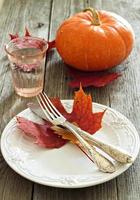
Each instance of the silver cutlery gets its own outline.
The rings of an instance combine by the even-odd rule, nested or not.
[[[52,124],[56,125],[60,125],[66,128],[72,132],[76,137],[78,140],[80,144],[80,147],[89,155],[91,159],[98,167],[101,171],[106,172],[112,173],[113,172],[116,170],[114,164],[100,153],[98,152],[94,146],[89,144],[81,135],[76,132],[71,123],[67,121],[65,117],[56,109],[49,99],[45,93],[42,93],[37,96],[37,98],[38,102],[43,111],[47,118]]]
[[[111,172],[115,171],[115,169],[114,165],[110,161],[97,151],[96,150],[94,146],[98,147],[100,149],[116,160],[122,163],[128,163],[133,162],[132,156],[128,154],[128,153],[121,149],[112,145],[104,143],[97,139],[96,139],[88,133],[87,132],[82,130],[78,127],[71,123],[66,120],[62,115],[54,106],[49,99],[45,93],[41,93],[37,98],[39,104],[43,112],[41,115],[41,117],[46,119],[50,121],[52,124],[56,125],[60,125],[67,128],[68,129],[76,136],[82,146],[92,159],[97,165],[101,171],[107,172]],[[37,115],[38,113],[38,111],[31,106],[28,106],[33,110],[34,110]],[[42,114],[44,113],[45,115]]]
[[[118,147],[116,147],[113,145],[108,144],[101,141],[97,139],[96,139],[87,132],[72,124],[73,127],[77,132],[82,137],[92,145],[93,145],[99,148],[110,156],[117,161],[121,162],[122,163],[129,163],[133,162],[132,156],[130,155],[125,151]]]

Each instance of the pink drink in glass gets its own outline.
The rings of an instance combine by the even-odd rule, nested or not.
[[[34,37],[25,37],[21,38],[16,38],[11,41],[6,45],[5,49],[7,53],[11,65],[12,77],[15,90],[18,95],[26,97],[30,97],[38,95],[43,89],[44,76],[45,62],[45,55],[48,48],[48,45],[46,41],[42,39]]]

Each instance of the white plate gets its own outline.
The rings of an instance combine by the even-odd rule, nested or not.
[[[1,141],[1,148],[3,156],[6,161],[11,168],[19,174],[28,179],[35,182],[45,185],[57,187],[68,188],[77,188],[91,186],[99,184],[105,182],[114,178],[119,175],[131,166],[131,164],[127,164],[123,165],[119,163],[116,164],[117,168],[117,171],[111,174],[100,172],[94,164],[75,146],[69,143],[58,149],[54,149],[50,150],[40,147],[33,143],[32,139],[24,135],[17,127],[16,120],[14,117],[8,124],[4,130],[2,134]],[[103,140],[109,143],[120,147],[126,150],[136,159],[139,151],[140,143],[139,137],[137,132],[135,128],[132,124],[128,119],[118,112],[110,108],[100,104],[93,103],[94,111],[102,111],[107,108],[107,110],[103,118],[102,127],[94,136]],[[30,111],[30,109],[25,109],[27,110],[22,111],[19,115],[34,121],[39,122],[43,121]],[[64,100],[63,103],[68,111],[71,111],[72,100]]]

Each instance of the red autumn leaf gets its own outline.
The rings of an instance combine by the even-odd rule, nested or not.
[[[10,38],[10,40],[12,40],[19,37],[20,36],[16,33],[17,34],[9,34]]]
[[[122,75],[118,73],[109,73],[107,74],[97,76],[83,77],[76,78],[76,79],[71,81],[69,84],[70,87],[73,88],[78,88],[80,84],[81,83],[83,87],[87,87],[91,86],[98,87],[102,87],[107,85],[111,82],[118,78],[118,77]]]
[[[20,40],[19,37],[19,36],[16,32],[15,36],[14,34],[9,34],[11,40],[16,39],[16,38],[18,39],[14,41],[16,46],[19,48],[25,48],[25,45],[27,49],[27,47],[34,48],[38,48],[42,50],[44,49],[42,48],[46,45],[46,41],[44,39],[40,40],[34,40],[31,38],[30,40],[31,35],[28,29],[26,28],[28,27],[25,27],[25,31],[24,38],[23,36]],[[51,46],[55,44],[54,43],[52,40],[51,45]],[[53,48],[52,46],[51,48]]]
[[[25,28],[25,32],[24,37],[31,37],[31,35],[26,26]],[[12,40],[19,37],[18,33],[14,34],[9,34],[11,40]]]
[[[26,44],[26,47],[38,48],[42,50],[44,49],[42,48],[46,45],[46,41],[44,39],[42,40],[32,40],[31,38],[31,40],[28,38],[29,39],[25,38],[28,37],[32,37],[28,29],[27,28],[26,26],[25,28],[25,32],[24,37],[20,40],[18,40],[19,36],[18,33],[14,34],[9,34],[10,38],[10,40],[16,39],[17,37],[17,40],[15,40],[15,44],[16,44],[18,48],[24,48]],[[55,40],[54,40],[50,42],[48,42],[48,49],[47,51],[53,48],[55,48]]]
[[[120,76],[121,76],[121,73],[116,72],[112,72],[112,73],[107,71],[105,72],[84,72],[70,68],[68,71],[69,76],[74,80],[72,80],[69,82],[69,86],[72,88],[78,88],[80,84],[80,82],[83,87],[95,86],[93,87],[102,87],[107,85],[116,79]]]
[[[68,113],[63,106],[59,98],[51,99],[52,102],[56,107],[63,115],[69,121],[73,123],[75,123],[82,129],[90,133],[91,134],[93,134],[101,128],[101,124],[103,116],[105,111],[103,112],[92,113],[92,100],[90,95],[86,95],[83,90],[80,86],[80,90],[75,93],[73,108],[71,113]],[[19,128],[23,130],[27,135],[30,135],[36,138],[36,143],[37,143],[42,146],[49,148],[61,147],[62,146],[68,141],[63,139],[62,139],[65,133],[66,132],[59,134],[58,132],[58,135],[53,132],[52,128],[52,124],[46,121],[46,125],[40,125],[32,122],[23,118],[18,117],[17,119],[19,126]],[[68,139],[66,134],[64,139]],[[62,137],[59,136],[61,135]]]
[[[48,42],[48,47],[49,45],[48,50],[49,50],[53,48],[55,48],[55,40],[54,40],[50,42]]]
[[[52,133],[54,132],[50,129],[51,125],[47,121],[45,125],[41,125],[28,120],[22,117],[17,117],[18,125],[18,127],[22,130],[23,130],[26,135],[31,136],[36,139],[35,143],[36,143],[40,146],[47,148],[58,148],[64,145],[67,141],[67,140],[62,139],[59,135]]]
[[[28,37],[32,36],[31,35],[28,29],[27,28],[26,26],[25,29],[25,35],[23,36]]]
[[[31,35],[28,29],[27,28],[26,26],[25,28],[25,32],[24,37],[31,37]],[[14,34],[9,34],[11,40],[12,40],[19,37],[18,33]]]
[[[26,26],[25,28],[25,32],[24,36],[20,38],[18,34],[16,32],[15,36],[14,34],[9,34],[11,40],[15,40],[13,41],[15,46],[16,47],[20,49],[25,48],[36,48],[42,50],[40,51],[44,51],[45,48],[46,50],[47,44],[48,43],[48,50],[50,50],[50,49],[55,47],[55,40],[50,42],[47,42],[43,39],[42,40],[40,39],[35,39],[37,38],[34,39],[32,38],[30,33],[28,29],[27,28]],[[21,66],[19,63],[18,67],[23,69],[25,71],[31,71],[31,70],[36,68],[40,64],[39,61],[38,62],[30,64],[23,64],[22,62]]]
[[[32,40],[28,40],[28,42],[30,46],[30,47],[35,48],[37,48],[43,50],[43,47],[46,45],[46,41],[44,39],[39,41],[40,40],[34,40],[30,39]]]

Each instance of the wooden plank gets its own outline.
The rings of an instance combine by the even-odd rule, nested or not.
[[[95,200],[93,199],[102,200],[100,199],[107,200],[115,200],[117,199],[116,192],[113,193],[113,189],[112,185],[114,185],[113,181],[111,181],[107,183],[109,184],[103,184],[92,187],[77,189],[64,189],[47,187],[39,185],[37,188],[35,188],[36,193],[34,197],[34,200],[46,200],[44,199],[51,200],[70,200],[74,199],[81,200]],[[102,197],[102,194],[104,194],[104,197]]]
[[[130,6],[132,1],[128,1],[122,4],[120,2],[120,7],[121,15],[125,17],[132,25],[134,29],[136,37],[136,41],[134,50],[129,58],[124,64],[125,68],[127,69],[124,74],[116,88],[113,90],[110,96],[111,102],[111,106],[115,108],[121,112],[129,118],[134,124],[139,132],[140,132],[140,122],[139,124],[140,113],[138,112],[140,108],[140,91],[139,87],[140,79],[139,67],[140,63],[139,58],[139,51],[140,45],[139,41],[140,31],[137,27],[139,23],[140,18],[140,14],[139,10],[138,1],[133,1],[132,7]],[[140,199],[140,173],[139,175],[140,167],[139,165],[140,161],[140,156],[139,156],[134,164],[127,172],[123,174],[118,178],[117,177],[118,191],[118,195],[120,200],[123,200],[127,199],[129,200],[133,199],[135,200]],[[125,188],[125,193],[123,192],[124,190]],[[126,8],[127,6],[127,10],[126,12]]]
[[[46,3],[44,4],[44,0],[37,1],[31,0],[6,0],[1,11],[0,30],[0,38],[1,42],[0,45],[2,50],[4,45],[4,44],[8,42],[8,34],[11,33],[19,32],[20,35],[23,35],[24,27],[27,26],[30,30],[33,35],[42,37],[47,38],[48,34],[50,7],[51,0],[45,1]],[[15,94],[11,82],[11,76],[8,64],[8,61],[4,51],[1,51],[0,58],[1,67],[0,70],[0,119],[1,126],[0,128],[1,132],[10,119],[15,115],[22,110],[26,108],[27,103],[30,99],[21,98]],[[16,174],[14,171],[9,168],[3,159],[2,155],[0,153],[0,200],[30,200],[32,197],[33,187],[32,189],[33,184],[29,181]]]

